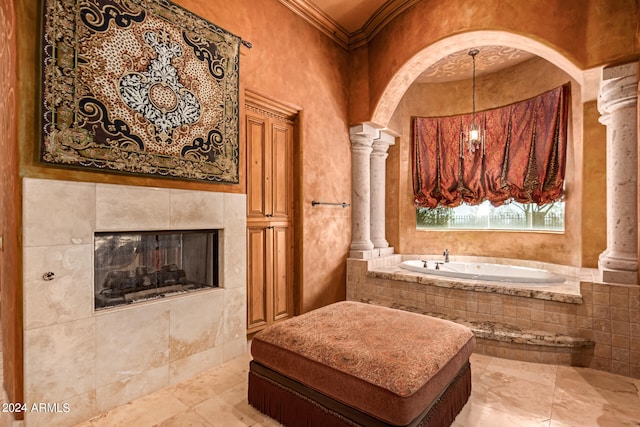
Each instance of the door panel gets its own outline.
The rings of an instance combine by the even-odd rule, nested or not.
[[[265,139],[266,121],[262,118],[248,115],[246,120],[247,126],[247,212],[248,218],[255,217],[262,217],[266,214],[267,200],[267,191],[264,178],[268,165],[267,166]]]
[[[273,295],[274,317],[275,320],[286,318],[293,315],[292,298],[292,285],[291,232],[291,227],[287,225],[282,225],[273,227],[273,251],[274,257],[273,264],[274,268],[273,275]]]
[[[292,146],[291,148],[292,127],[288,125],[276,123],[272,125],[272,137],[273,179],[272,186],[273,190],[272,195],[272,212],[274,217],[283,218],[288,217],[290,214],[292,192],[291,188],[292,180],[291,167],[292,159],[291,154]]]
[[[258,226],[254,227],[248,227],[247,240],[248,259],[247,274],[247,298],[248,302],[247,313],[247,326],[248,330],[266,325],[269,320],[269,311],[268,303],[270,300],[269,289],[271,285],[268,275],[267,265],[268,243],[267,228],[263,226]]]

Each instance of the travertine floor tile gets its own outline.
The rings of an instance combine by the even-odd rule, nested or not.
[[[158,425],[158,427],[212,427],[213,425],[199,415],[192,409],[178,414],[166,420]]]
[[[476,384],[471,384],[474,395],[474,401],[481,406],[501,412],[508,413],[511,409],[516,408],[526,413],[535,419],[549,419],[551,415],[551,407],[553,400],[554,384],[543,384],[511,374],[501,372],[491,368],[491,363],[485,370]]]
[[[552,419],[569,424],[589,423],[596,419],[598,426],[635,426],[640,425],[640,402],[637,383],[634,379],[585,368],[559,367],[552,412]]]
[[[476,354],[471,356],[472,372],[472,393],[468,403],[455,420],[453,427],[615,427],[640,425],[640,381],[587,368],[576,368],[515,361]],[[278,427],[278,423],[251,407],[247,402],[247,378],[250,355],[246,354],[210,371],[117,408],[75,427],[116,427],[120,426],[155,427]]]
[[[94,427],[107,427],[154,426],[163,422],[180,413],[190,409],[164,389],[128,403],[91,419],[91,422]]]
[[[542,416],[534,416],[530,413],[513,409],[506,411],[474,403],[475,400],[473,395],[468,403],[457,417],[452,426],[453,427],[549,427],[549,418]]]

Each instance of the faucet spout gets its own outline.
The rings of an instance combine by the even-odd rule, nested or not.
[[[449,253],[448,249],[445,249],[444,253],[443,251],[444,258],[444,262],[447,263],[449,262]]]

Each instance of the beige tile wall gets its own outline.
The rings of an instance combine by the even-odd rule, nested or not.
[[[25,399],[27,403],[69,403],[69,413],[36,413],[27,411],[25,418],[27,426],[54,426],[71,425],[164,387],[181,381],[246,352],[246,196],[237,194],[126,186],[28,178],[23,180],[24,202],[23,214]],[[197,229],[222,229],[223,242],[222,287],[125,307],[93,312],[93,232],[98,231]],[[41,277],[47,270],[55,273],[55,280],[46,281]]]
[[[489,321],[503,323],[529,330],[538,330],[591,339],[596,344],[592,355],[571,355],[567,349],[525,345],[484,340],[478,340],[477,351],[495,356],[538,362],[586,366],[640,379],[640,286],[617,285],[581,282],[580,286],[583,302],[579,304],[438,287],[415,283],[384,279],[367,276],[368,269],[385,265],[393,265],[400,262],[397,255],[384,260],[364,260],[348,259],[347,264],[347,299],[356,301],[371,300],[387,304],[393,302],[469,321]]]

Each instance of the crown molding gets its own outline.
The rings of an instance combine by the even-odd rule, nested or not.
[[[420,1],[421,0],[389,0],[374,13],[367,21],[360,30],[350,33],[334,20],[315,5],[312,1],[304,0],[278,0],[284,5],[301,17],[316,27],[346,50],[350,50],[361,46],[365,44],[386,25],[404,11]]]
[[[367,21],[360,30],[350,34],[349,41],[349,49],[359,47],[367,43],[390,22],[406,10],[422,0],[390,0],[378,9]]]
[[[349,39],[349,34],[346,30],[314,4],[306,0],[278,0],[284,5],[327,35],[345,49],[348,49]]]

